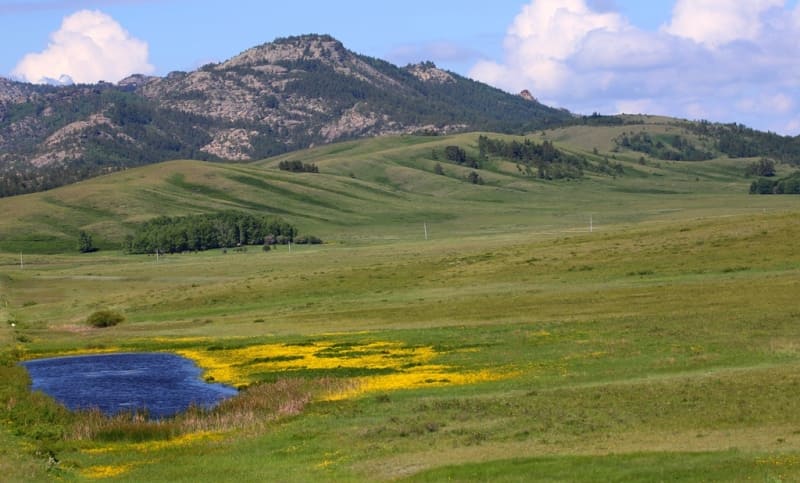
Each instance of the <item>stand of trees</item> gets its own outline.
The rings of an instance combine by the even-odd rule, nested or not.
[[[451,145],[446,147],[444,153],[447,160],[460,165],[465,165],[475,169],[479,169],[480,165],[479,161],[468,156],[465,150],[457,146]]]
[[[752,163],[747,167],[745,173],[747,177],[752,176],[771,177],[775,175],[775,163],[771,160],[763,158],[756,163]]]
[[[723,153],[733,158],[764,156],[788,164],[800,165],[800,137],[783,136],[770,132],[763,132],[752,129],[740,124],[713,124],[707,121],[703,121],[696,123],[691,123],[685,126],[699,135],[717,139],[717,149]]]
[[[309,164],[296,160],[290,161],[281,161],[278,166],[280,170],[294,172],[319,173],[319,168],[314,164]]]
[[[133,254],[153,253],[157,251],[161,253],[177,253],[185,251],[200,251],[218,248],[228,248],[247,245],[276,244],[285,244],[293,241],[297,235],[297,229],[279,218],[255,216],[244,212],[228,211],[215,214],[194,215],[181,217],[159,217],[142,224],[135,233],[126,239],[126,250]],[[305,239],[320,240],[315,237],[305,237]]]
[[[552,179],[579,178],[583,176],[583,169],[590,166],[586,160],[573,155],[569,155],[558,149],[549,141],[538,144],[527,139],[523,142],[494,139],[481,135],[478,139],[480,156],[493,155],[512,160],[529,168],[535,168],[539,178],[546,179]]]
[[[688,140],[679,135],[664,135],[652,136],[648,133],[644,132],[639,132],[631,135],[625,134],[615,140],[617,146],[639,152],[645,153],[657,159],[669,161],[699,161],[708,160],[714,158],[713,153],[698,148]]]
[[[78,239],[78,248],[79,252],[84,253],[88,253],[93,252],[97,250],[93,243],[91,235],[85,231],[80,231]]]
[[[750,194],[800,194],[800,172],[796,172],[790,176],[776,180],[761,178],[751,184],[750,189]]]

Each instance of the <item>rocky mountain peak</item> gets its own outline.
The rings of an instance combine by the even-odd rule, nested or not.
[[[133,74],[121,80],[117,83],[118,86],[128,88],[136,88],[144,85],[151,80],[155,78],[153,77],[140,74]]]
[[[202,159],[253,160],[312,145],[361,137],[420,132],[447,133],[471,129],[517,132],[567,120],[569,115],[443,70],[428,62],[401,68],[386,61],[356,54],[329,35],[306,35],[279,39],[247,50],[223,63],[209,64],[190,72],[174,71],[163,77],[132,75],[116,84],[81,85],[68,87],[36,86],[0,78],[0,196],[44,189],[123,167],[180,158]]]
[[[308,35],[282,38],[247,50],[227,61],[218,65],[217,70],[223,70],[238,67],[246,66],[250,67],[291,63],[302,61],[322,61],[329,64],[342,63],[348,56],[348,52],[344,47],[341,42],[328,35],[320,35],[312,34]]]
[[[431,82],[439,84],[454,83],[456,82],[455,78],[448,72],[438,68],[433,62],[428,61],[422,63],[410,65],[406,67],[406,70],[423,82]]]

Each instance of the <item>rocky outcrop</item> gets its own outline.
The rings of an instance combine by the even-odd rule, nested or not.
[[[163,77],[132,75],[118,83],[62,87],[29,85],[0,78],[0,197],[72,181],[64,172],[74,166],[75,179],[130,166],[176,158],[254,160],[303,147],[358,137],[403,133],[444,133],[461,130],[525,131],[568,119],[570,114],[542,106],[443,70],[428,62],[400,68],[382,60],[354,54],[337,40],[327,35],[307,35],[280,39],[247,50],[224,62],[209,64],[191,72],[174,71]],[[8,181],[1,175],[12,172],[31,182]],[[47,183],[48,168],[60,165],[63,169]]]
[[[449,73],[436,67],[432,62],[426,62],[425,63],[415,64],[406,67],[406,70],[423,82],[429,82],[441,84],[450,83],[455,83],[456,79]]]
[[[232,129],[224,129],[215,133],[212,141],[200,149],[203,151],[223,159],[239,161],[247,160],[251,159],[253,148],[251,141],[252,138],[258,135],[258,131],[249,131],[239,128]]]

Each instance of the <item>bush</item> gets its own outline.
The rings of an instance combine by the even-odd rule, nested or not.
[[[98,328],[102,328],[114,326],[124,321],[125,317],[119,312],[110,310],[101,310],[93,313],[87,318],[87,323],[92,326]]]
[[[470,183],[478,185],[482,185],[484,183],[482,177],[476,172],[475,171],[471,171],[467,177],[467,179]]]
[[[774,161],[764,158],[759,161],[751,164],[747,166],[745,174],[749,177],[749,176],[772,177],[776,175],[775,169],[775,165]]]
[[[79,234],[78,244],[78,248],[79,252],[84,253],[89,253],[98,250],[94,247],[91,235],[84,231],[80,231]]]
[[[299,245],[308,244],[310,245],[321,244],[323,243],[321,239],[315,236],[309,235],[304,235],[295,238],[294,243]]]

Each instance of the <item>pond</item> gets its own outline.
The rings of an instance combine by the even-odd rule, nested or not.
[[[44,392],[72,410],[98,408],[105,414],[110,415],[118,413],[146,409],[151,418],[162,418],[172,416],[185,410],[192,404],[208,408],[237,393],[236,389],[225,385],[207,383],[200,378],[201,370],[190,360],[174,354],[164,353],[116,353],[31,360],[20,363],[28,370],[33,382],[32,389]]]

